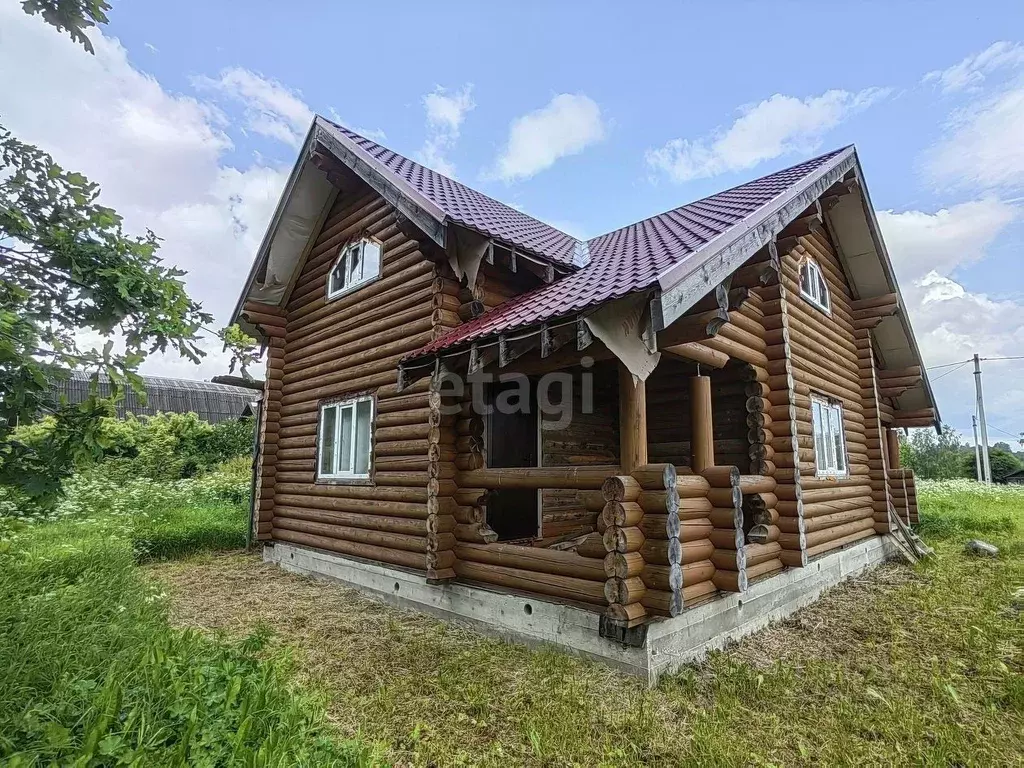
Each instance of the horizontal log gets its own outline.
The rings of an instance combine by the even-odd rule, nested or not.
[[[548,596],[571,601],[603,606],[607,603],[604,593],[604,582],[577,578],[485,563],[473,562],[459,559],[453,566],[460,579],[494,585]]]
[[[610,604],[628,605],[634,603],[639,603],[646,591],[646,587],[642,580],[637,577],[622,579],[612,577],[605,581],[604,593],[606,601]]]
[[[604,582],[607,578],[602,560],[583,557],[574,552],[498,543],[490,544],[466,544],[460,543],[455,546],[456,557],[461,560],[502,566],[535,572],[553,574],[595,581]]]
[[[369,560],[388,563],[422,571],[426,569],[426,559],[425,554],[346,540],[275,527],[272,535],[274,539]]]
[[[647,565],[642,572],[641,577],[645,585],[650,589],[655,589],[667,591],[693,585],[711,579],[714,574],[715,567],[709,559],[681,566],[677,569],[672,566],[654,565]],[[679,583],[674,586],[672,582],[678,579]],[[673,577],[673,573],[677,573],[678,577]]]
[[[526,468],[488,468],[459,473],[456,479],[459,486],[476,487],[494,490],[504,488],[529,489],[565,489],[596,490],[601,489],[605,480],[610,476],[621,472],[621,467],[610,465],[597,465],[593,466]]]

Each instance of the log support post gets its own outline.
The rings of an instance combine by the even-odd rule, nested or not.
[[[700,473],[715,463],[712,412],[711,381],[710,377],[697,375],[690,379],[691,431],[691,468],[693,472]]]
[[[619,361],[618,389],[619,394],[620,462],[624,473],[630,473],[636,468],[648,464],[647,420],[646,407],[646,386],[644,381],[636,379],[625,365]]]
[[[886,428],[886,434],[887,440],[889,468],[896,469],[900,469],[900,449],[898,431],[892,428]]]

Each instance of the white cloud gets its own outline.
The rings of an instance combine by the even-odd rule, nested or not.
[[[728,129],[719,129],[708,136],[696,139],[675,138],[659,148],[646,151],[646,162],[654,170],[665,174],[674,181],[681,182],[751,168],[764,161],[792,153],[807,153],[818,149],[825,134],[849,117],[888,95],[890,90],[881,88],[870,88],[855,93],[839,90],[830,90],[818,96],[802,99],[777,93],[758,104],[741,108],[741,114]]]
[[[472,84],[466,84],[459,91],[451,92],[438,85],[434,91],[425,95],[423,101],[427,119],[427,137],[423,146],[418,153],[418,158],[423,164],[444,175],[454,178],[456,174],[456,169],[453,163],[447,159],[447,154],[455,145],[460,135],[461,126],[467,113],[475,108],[475,103],[472,98]]]
[[[1024,78],[1022,76],[994,96],[982,96],[954,113],[947,125],[944,138],[924,156],[926,168],[934,180],[954,187],[1013,188],[1024,187]]]
[[[588,147],[603,140],[606,132],[599,105],[585,94],[558,94],[544,107],[516,118],[510,125],[507,145],[497,160],[494,175],[507,182],[528,178],[548,168],[562,157],[578,154]]]
[[[1024,66],[1024,45],[999,40],[991,45],[985,50],[967,57],[957,64],[944,70],[938,70],[927,73],[922,81],[936,83],[944,93],[978,89],[983,84],[987,76],[1002,68]]]
[[[959,267],[984,259],[988,247],[1012,224],[1024,216],[1020,208],[991,197],[958,205],[932,213],[879,211],[879,222],[898,277],[922,355],[927,366],[941,366],[966,360],[977,353],[985,357],[1017,356],[1024,345],[1024,304],[1010,299],[994,299],[984,293],[971,291],[950,275]],[[930,376],[943,419],[962,429],[969,429],[973,405],[973,379],[967,366],[957,369],[953,366],[933,371]],[[987,413],[990,423],[1005,426],[1016,421],[1022,400],[1007,395],[1024,375],[1024,364],[1012,361],[985,363],[987,394],[1003,393],[1003,397],[993,398]]]
[[[77,169],[102,186],[102,201],[124,215],[126,229],[134,233],[151,227],[163,240],[160,255],[166,262],[188,271],[186,282],[189,293],[215,316],[214,328],[226,323],[287,174],[287,169],[263,163],[242,169],[223,164],[223,155],[233,147],[224,115],[215,108],[191,97],[167,93],[154,78],[134,68],[120,43],[96,30],[90,34],[97,54],[93,57],[37,18],[25,15],[15,3],[0,3],[0,71],[20,73],[4,90],[3,121],[19,139],[41,146],[66,168]],[[226,372],[226,360],[215,341],[205,344],[209,355],[200,367],[168,355],[155,355],[142,367],[145,373],[200,378]]]
[[[1020,209],[993,196],[960,204],[931,213],[913,210],[897,213],[890,210],[878,212],[878,218],[901,283],[910,283],[933,271],[949,275],[955,268],[981,259],[988,247],[1008,225],[1020,216]]]
[[[193,83],[198,89],[214,91],[244,105],[246,113],[247,127],[252,132],[276,139],[293,146],[298,146],[308,130],[313,118],[313,112],[303,100],[301,94],[286,87],[279,82],[244,68],[236,67],[223,70],[217,78],[202,76],[193,78]]]
[[[434,91],[423,96],[423,103],[427,114],[428,126],[438,130],[453,133],[457,136],[467,112],[471,111],[476,106],[471,96],[472,84],[466,84],[460,90],[450,94],[441,86],[437,86]]]

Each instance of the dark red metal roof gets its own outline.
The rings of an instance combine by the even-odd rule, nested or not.
[[[332,122],[333,126],[389,170],[399,176],[440,209],[456,223],[559,264],[579,267],[585,265],[585,243],[551,226],[403,156],[344,127]]]
[[[461,325],[409,356],[415,358],[500,333],[505,333],[575,313],[592,306],[652,287],[667,269],[683,262],[703,246],[754,216],[758,210],[844,150],[838,150],[589,240],[590,265],[576,272],[510,300],[479,317]]]

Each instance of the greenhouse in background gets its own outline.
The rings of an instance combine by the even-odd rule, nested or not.
[[[150,416],[159,413],[196,413],[201,419],[213,423],[252,415],[261,395],[262,381],[251,382],[249,386],[240,386],[245,381],[239,377],[215,377],[215,379],[228,379],[239,384],[163,377],[143,376],[146,394],[145,404],[136,392],[129,389],[116,406],[117,416],[123,419],[128,412],[138,416]],[[53,382],[52,387],[56,396],[65,396],[71,404],[83,401],[89,394],[91,374],[74,370],[67,380]],[[100,391],[104,396],[110,393],[110,382],[101,376]]]

